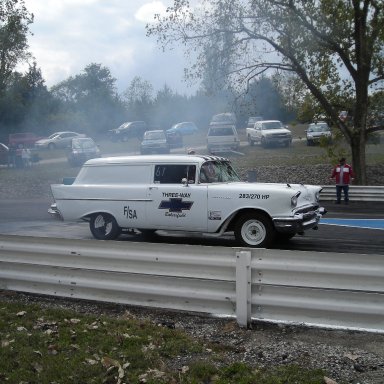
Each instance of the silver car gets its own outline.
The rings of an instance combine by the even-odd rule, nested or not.
[[[69,147],[73,138],[84,137],[86,135],[78,133],[69,131],[65,131],[59,132],[54,133],[47,138],[41,139],[35,142],[35,147],[39,149],[48,149],[65,148]]]
[[[332,139],[332,133],[330,128],[326,122],[319,122],[315,123],[310,123],[306,132],[307,145],[310,146],[317,144],[324,140],[330,142]]]

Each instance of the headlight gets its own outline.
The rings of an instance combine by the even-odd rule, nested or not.
[[[315,194],[315,201],[318,203],[320,199],[320,191],[317,191]]]
[[[292,207],[296,207],[297,205],[299,195],[300,197],[301,192],[299,190],[291,199],[291,205]]]

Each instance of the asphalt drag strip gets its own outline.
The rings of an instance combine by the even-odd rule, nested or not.
[[[322,218],[319,224],[325,225],[329,225],[349,227],[360,228],[373,229],[384,230],[384,219],[350,219],[332,218],[326,219],[328,218]]]

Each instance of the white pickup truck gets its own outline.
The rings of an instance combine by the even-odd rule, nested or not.
[[[286,128],[279,120],[262,120],[256,122],[252,128],[246,127],[246,133],[247,139],[250,145],[254,145],[256,143],[260,143],[264,147],[275,145],[280,145],[287,146],[291,145],[292,141],[292,136],[291,131]]]
[[[54,216],[69,221],[87,220],[94,238],[106,240],[117,238],[123,230],[132,229],[147,232],[158,230],[199,232],[218,236],[233,231],[239,246],[268,247],[279,239],[288,239],[309,229],[317,229],[318,223],[325,210],[319,206],[320,186],[289,184],[255,183],[242,182],[226,158],[215,156],[191,155],[147,155],[91,159],[84,164],[76,178],[61,184],[50,185],[55,202],[48,211]]]

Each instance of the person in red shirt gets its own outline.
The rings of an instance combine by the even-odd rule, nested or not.
[[[336,187],[336,199],[337,197],[336,203],[340,205],[342,190],[344,194],[344,201],[347,205],[349,201],[349,184],[353,181],[354,177],[354,173],[352,167],[346,163],[346,159],[344,157],[339,160],[339,164],[334,167],[331,177],[331,179],[335,179]]]

